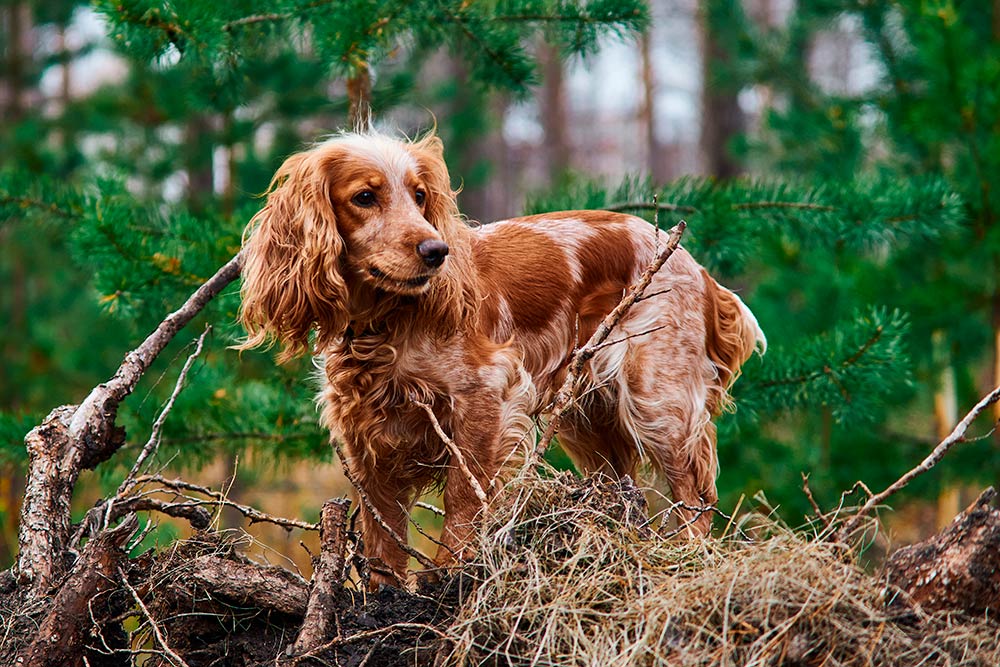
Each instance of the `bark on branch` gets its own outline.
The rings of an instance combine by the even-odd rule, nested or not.
[[[26,667],[51,667],[76,664],[88,630],[93,623],[90,611],[95,597],[117,587],[116,574],[119,564],[125,555],[122,547],[133,534],[138,526],[137,518],[133,515],[115,529],[105,531],[86,545],[72,570],[53,601],[47,615],[38,630],[37,635],[19,663]]]
[[[292,649],[293,655],[301,655],[318,646],[330,637],[337,606],[337,590],[341,588],[346,576],[346,526],[351,501],[342,498],[328,500],[323,506],[320,523],[321,551],[319,556],[314,559],[314,570],[307,608],[301,630]]]
[[[283,568],[239,561],[212,555],[203,555],[190,560],[166,587],[166,592],[183,606],[193,607],[205,603],[205,592],[213,599],[218,599],[244,606],[272,610],[288,615],[301,617],[305,615],[308,596],[308,584],[299,576]]]
[[[1000,511],[990,506],[997,493],[990,487],[942,532],[926,541],[900,549],[891,556],[886,566],[886,579],[889,584],[903,591],[904,595],[893,600],[891,604],[907,606],[914,605],[926,612],[938,611],[963,612],[977,617],[988,612],[992,617],[1000,608]]]

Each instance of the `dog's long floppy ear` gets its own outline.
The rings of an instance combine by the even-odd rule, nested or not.
[[[237,349],[245,349],[280,342],[283,348],[277,359],[283,362],[307,350],[309,331],[317,325],[317,346],[321,348],[343,334],[348,324],[347,289],[340,270],[343,241],[339,233],[330,197],[330,173],[332,161],[313,152],[304,152],[289,157],[275,174],[270,186],[265,207],[254,216],[244,233],[244,264],[242,272],[242,304],[239,317],[249,336]]]

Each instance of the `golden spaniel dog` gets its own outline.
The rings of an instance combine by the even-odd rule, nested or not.
[[[408,513],[421,492],[433,483],[442,482],[446,515],[436,562],[444,565],[465,549],[481,504],[467,475],[450,471],[450,453],[421,404],[429,405],[484,490],[495,493],[502,464],[526,441],[532,420],[563,382],[568,360],[656,256],[659,230],[640,218],[601,210],[551,213],[469,227],[459,213],[438,137],[431,135],[410,143],[375,133],[345,133],[288,158],[273,179],[265,207],[250,222],[245,237],[241,319],[249,335],[244,348],[280,341],[282,361],[309,350],[310,331],[324,372],[322,422],[343,444],[349,468],[379,515],[400,537],[407,534]],[[587,365],[582,397],[563,418],[558,440],[581,471],[632,476],[643,457],[665,478],[695,532],[708,533],[711,515],[689,509],[716,503],[715,429],[710,420],[728,401],[727,391],[744,361],[766,341],[752,313],[735,294],[721,286],[681,248],[655,277],[644,298],[629,311],[614,335],[624,341],[601,348]],[[397,582],[405,575],[408,557],[365,506],[360,509],[361,530],[368,558],[385,568],[371,582]]]

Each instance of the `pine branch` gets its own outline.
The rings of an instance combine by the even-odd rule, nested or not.
[[[838,210],[836,207],[827,205],[820,205],[802,202],[772,201],[762,201],[758,202],[750,202],[733,204],[731,209],[736,210],[784,209],[791,209],[807,211],[812,211],[833,212]]]
[[[825,182],[811,185],[788,181],[759,182],[739,180],[730,182],[685,178],[657,187],[649,182],[627,177],[619,186],[608,187],[592,181],[574,181],[551,192],[529,197],[526,214],[585,208],[646,215],[660,210],[682,212],[698,232],[686,241],[686,246],[711,268],[724,266],[728,274],[739,272],[746,260],[759,255],[759,239],[778,237],[799,244],[854,249],[859,255],[887,245],[897,246],[912,240],[936,239],[958,226],[965,216],[961,200],[942,179],[925,179],[889,182],[876,179],[845,183]],[[648,203],[655,193],[661,203],[654,206]]]
[[[647,202],[626,202],[622,203],[615,203],[606,206],[602,209],[614,212],[620,212],[641,210],[656,211],[678,212],[690,214],[698,212],[696,208],[690,206],[662,203],[655,204]]]
[[[818,405],[830,406],[836,419],[864,420],[873,416],[872,409],[909,382],[909,360],[902,348],[902,340],[907,328],[906,319],[898,312],[887,313],[875,308],[851,321],[840,323],[825,333],[799,342],[789,349],[777,348],[769,351],[767,362],[755,377],[745,378],[735,386],[734,395],[741,414],[770,413]]]
[[[790,377],[784,377],[756,383],[756,389],[764,389],[772,387],[792,385],[803,385],[825,376],[833,378],[835,373],[834,367],[825,363],[822,368],[807,374]],[[852,356],[846,359],[835,366],[840,369],[846,369],[856,364],[867,351],[881,339],[885,328],[879,324],[875,329],[870,338],[863,343]]]
[[[66,219],[74,219],[79,217],[79,214],[60,207],[56,204],[38,199],[27,197],[16,197],[8,195],[0,194],[0,206],[9,205],[15,206],[21,209],[33,209],[43,213],[47,213],[53,215]]]

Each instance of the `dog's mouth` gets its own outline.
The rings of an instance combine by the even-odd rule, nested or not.
[[[369,267],[368,271],[369,275],[376,279],[379,283],[408,289],[420,288],[426,285],[432,276],[427,274],[405,279],[399,279],[391,277],[382,271],[374,267]]]

